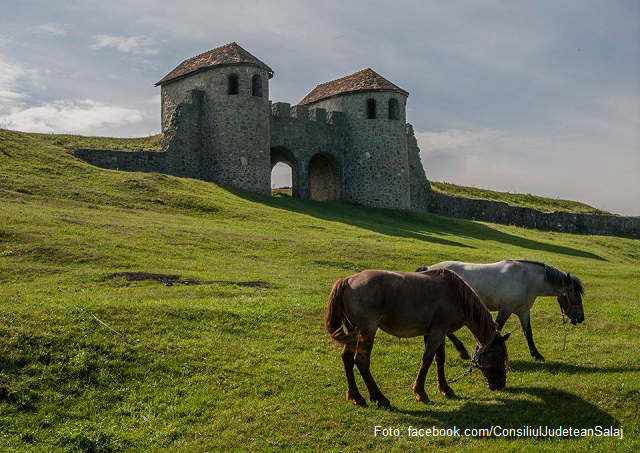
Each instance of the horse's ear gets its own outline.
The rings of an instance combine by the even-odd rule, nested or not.
[[[572,277],[570,273],[567,273],[567,278],[570,285],[572,282]]]
[[[505,334],[505,335],[501,337],[501,342],[503,342],[507,341],[511,334],[512,333],[509,333]]]

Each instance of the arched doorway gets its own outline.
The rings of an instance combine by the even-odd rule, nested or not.
[[[279,146],[271,148],[271,189],[291,187],[291,196],[299,198],[299,183],[297,162],[291,151],[284,147]]]
[[[309,198],[318,201],[324,201],[339,200],[341,191],[340,182],[340,175],[338,163],[334,157],[329,154],[323,153],[318,153],[312,157],[309,163],[309,170],[308,174],[309,182]]]

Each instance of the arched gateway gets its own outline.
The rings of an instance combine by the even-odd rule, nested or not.
[[[298,164],[297,161],[293,153],[285,147],[281,146],[271,147],[271,171],[279,163],[283,163],[287,165],[291,168],[292,192],[292,197],[300,197]]]
[[[318,201],[323,201],[340,200],[341,189],[340,182],[340,172],[338,163],[334,157],[326,153],[318,153],[312,157],[309,163],[308,177],[309,183],[309,198]]]

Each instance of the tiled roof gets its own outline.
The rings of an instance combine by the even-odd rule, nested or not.
[[[320,100],[347,93],[353,92],[373,90],[393,91],[408,95],[408,92],[400,88],[371,69],[367,68],[353,74],[328,82],[319,85],[310,92],[300,103],[300,105],[310,104]]]
[[[190,58],[184,61],[158,82],[154,85],[158,86],[183,77],[196,72],[216,66],[234,64],[246,64],[263,68],[269,72],[269,78],[274,73],[268,66],[236,43],[233,42],[228,44]]]

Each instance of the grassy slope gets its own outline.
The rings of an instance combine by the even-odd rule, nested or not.
[[[472,187],[460,186],[455,184],[439,182],[431,182],[433,189],[439,192],[455,196],[504,202],[511,205],[526,207],[547,212],[560,211],[587,213],[607,213],[607,211],[598,209],[584,203],[568,200],[547,198],[530,194],[524,194],[494,191]]]
[[[326,204],[228,191],[207,183],[152,174],[126,173],[98,169],[69,157],[67,150],[91,141],[122,148],[126,141],[0,132],[0,449],[47,451],[58,448],[90,451],[167,449],[196,451],[281,449],[306,450],[389,448],[401,451],[422,447],[509,451],[524,448],[621,450],[640,449],[640,381],[639,240],[541,232],[414,213],[376,210],[335,203]],[[422,351],[420,338],[400,342],[380,332],[373,355],[372,370],[395,409],[357,408],[344,402],[344,377],[338,351],[331,346],[321,326],[328,292],[334,280],[366,267],[405,270],[446,259],[488,262],[509,257],[540,259],[581,276],[587,287],[585,324],[568,328],[567,348],[564,352],[557,303],[548,297],[539,300],[533,310],[534,335],[547,363],[532,363],[516,319],[509,319],[511,368],[507,391],[490,393],[477,372],[453,386],[461,398],[447,401],[435,392],[433,369],[428,376],[429,406],[415,402],[410,388]],[[497,424],[503,427],[623,425],[625,441],[599,438],[559,441],[484,439],[374,439],[373,426],[433,426],[485,427]],[[270,282],[271,288],[250,288],[213,284],[190,286],[104,279],[109,273],[128,270],[170,273],[205,280],[260,280]],[[447,372],[452,378],[466,368],[448,344]],[[129,345],[93,320],[93,314],[140,343]],[[132,148],[152,146],[143,139],[127,143]],[[460,335],[469,346],[473,339],[464,328]],[[163,355],[142,345],[170,352]]]

